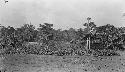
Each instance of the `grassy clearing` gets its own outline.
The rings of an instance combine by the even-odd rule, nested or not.
[[[2,60],[2,62],[4,65],[4,67],[8,70],[5,72],[124,72],[125,70],[125,58],[122,56],[103,57],[99,57],[85,56],[58,56],[42,55],[30,55],[32,54],[24,55],[15,54],[13,55],[6,55],[4,60]]]

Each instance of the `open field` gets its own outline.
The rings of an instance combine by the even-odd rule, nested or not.
[[[11,55],[6,55],[4,59],[1,59],[1,64],[0,66],[6,70],[5,72],[125,72],[125,56],[122,52],[121,54],[122,54],[121,56],[105,57],[98,57],[98,58],[90,56],[62,56],[64,57],[58,56],[48,56],[40,55],[42,56],[38,55],[17,55],[19,54]]]

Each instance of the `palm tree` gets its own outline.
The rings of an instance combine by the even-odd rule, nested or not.
[[[89,21],[92,19],[89,17],[87,18],[88,22],[89,23],[85,23],[84,26],[88,27],[84,29],[85,32],[87,36],[87,47],[86,45],[87,55],[89,50],[90,50],[90,46],[91,42],[90,39],[90,35],[94,34],[96,32],[95,27],[96,29],[96,24],[95,26],[94,22]]]

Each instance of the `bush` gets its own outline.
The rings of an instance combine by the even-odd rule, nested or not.
[[[76,51],[75,49],[75,54],[81,56],[83,56],[85,53],[85,51],[81,49],[77,49]]]
[[[28,54],[39,54],[40,48],[38,45],[29,45],[25,48],[25,52]]]
[[[73,55],[74,53],[78,55],[80,55],[80,56],[85,54],[85,51],[82,45],[78,44],[71,44],[67,42],[62,42],[64,41],[60,42],[62,41],[49,41],[49,43],[48,44],[36,45],[27,45],[25,49],[24,47],[25,50],[25,53],[29,54],[33,54],[46,55],[55,55],[60,56],[69,55]],[[22,50],[23,51],[24,53],[24,50]]]
[[[54,53],[54,55],[59,56],[64,56],[65,54],[66,53],[62,51],[58,51]]]
[[[96,56],[120,56],[120,54],[115,51],[111,50],[98,50],[94,51],[93,55]]]

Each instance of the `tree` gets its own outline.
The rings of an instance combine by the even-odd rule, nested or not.
[[[24,24],[21,28],[17,28],[16,31],[16,35],[18,36],[19,40],[29,42],[34,42],[37,35],[37,31],[35,30],[35,26],[34,26],[30,24]]]
[[[96,31],[96,24],[95,26],[94,22],[90,22],[91,18],[88,17],[88,19],[87,17],[88,23],[86,23],[83,25],[87,27],[84,29],[85,34],[86,32],[87,44],[86,48],[87,50],[87,54],[89,49],[90,51],[90,48],[91,40],[90,42],[91,35],[93,35]]]
[[[121,40],[121,36],[119,31],[118,28],[117,28],[112,25],[108,24],[106,25],[97,27],[97,30],[95,38],[101,39],[100,40],[102,44],[100,45],[103,46],[103,49],[112,49],[113,50],[117,47],[115,47]]]
[[[5,49],[6,52],[9,53],[7,52],[12,52],[16,51],[17,45],[17,41],[15,39],[15,32],[16,30],[12,27],[10,26],[6,27],[2,26],[1,31],[1,41],[0,42],[3,49]]]
[[[44,49],[45,49],[47,53],[49,52],[50,48],[51,47],[49,47],[54,40],[54,34],[55,30],[53,28],[53,24],[45,23],[43,24],[44,25],[40,24],[38,29],[37,27],[38,32],[38,36],[37,34],[38,38],[37,40],[40,44],[41,42]],[[53,49],[52,47],[51,49]]]
[[[53,35],[55,41],[63,41],[64,40],[63,31],[60,29],[56,30],[54,30],[54,35],[53,33],[54,37]]]
[[[41,42],[42,41],[44,43],[48,41],[50,39],[48,38],[52,36],[53,39],[54,28],[53,30],[52,26],[53,28],[53,24],[44,23],[44,25],[41,25],[41,23],[38,29],[37,28],[38,32],[38,37],[39,35],[38,39],[39,38],[38,40]]]

